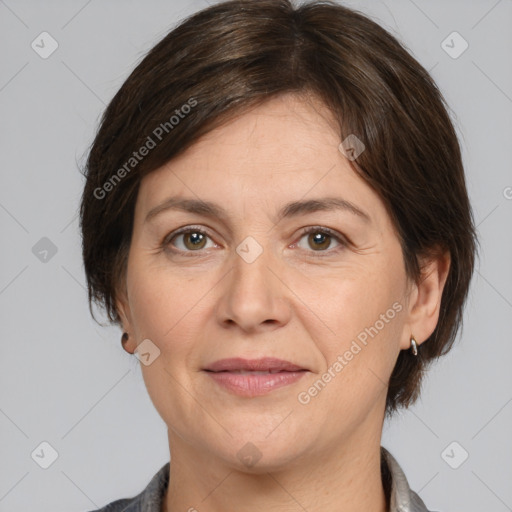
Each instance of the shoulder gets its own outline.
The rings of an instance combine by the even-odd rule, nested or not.
[[[99,509],[89,512],[160,512],[163,499],[168,484],[169,476],[170,463],[166,462],[152,478],[144,490],[135,496],[128,498],[119,499],[112,502]]]

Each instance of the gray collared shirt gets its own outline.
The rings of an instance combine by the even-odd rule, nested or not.
[[[134,497],[117,500],[93,512],[161,512],[163,500],[169,479],[170,462],[166,462],[152,478],[150,482],[142,492]],[[396,460],[387,449],[381,446],[381,455],[391,480],[390,505],[389,512],[434,512],[428,510],[422,500],[415,492],[410,489],[409,485],[404,473]]]

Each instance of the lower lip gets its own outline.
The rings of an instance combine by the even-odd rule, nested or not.
[[[220,372],[214,372],[208,371],[207,374],[220,385],[232,392],[238,395],[250,397],[263,395],[277,389],[294,383],[303,377],[306,371],[286,371],[269,374],[246,374],[234,373],[226,371]]]

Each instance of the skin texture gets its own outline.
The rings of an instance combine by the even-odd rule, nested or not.
[[[319,101],[288,94],[277,97],[213,130],[180,156],[145,177],[139,190],[125,284],[117,302],[125,330],[131,335],[126,347],[131,353],[142,340],[149,339],[162,351],[150,366],[140,365],[149,395],[168,428],[172,473],[163,511],[188,511],[293,511],[386,511],[380,472],[380,448],[387,384],[400,350],[409,350],[411,332],[420,345],[433,331],[438,319],[441,296],[449,265],[449,254],[425,263],[425,276],[419,285],[408,281],[398,238],[381,199],[356,173],[338,148],[340,141],[328,112]],[[220,387],[202,368],[219,359],[238,356],[249,358],[272,356],[288,360],[310,370],[297,382],[257,397],[239,397]],[[374,325],[397,302],[402,310],[389,320],[320,392],[305,405],[296,398],[323,375],[364,329]],[[275,221],[276,213],[286,202],[327,197],[347,199],[370,216],[370,223],[347,211],[319,211]],[[171,196],[216,202],[227,211],[225,220],[171,209],[144,222],[147,212]],[[236,252],[237,246],[250,235],[264,251],[250,264]],[[182,226],[198,226],[209,234],[201,244],[193,245],[189,234],[167,237]],[[327,227],[337,232],[346,245],[329,236],[318,241],[300,229],[310,226]],[[236,454],[250,441],[262,457],[250,468]]]

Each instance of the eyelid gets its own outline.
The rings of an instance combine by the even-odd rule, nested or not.
[[[171,240],[176,236],[185,232],[187,232],[196,231],[206,235],[210,236],[208,231],[202,226],[196,225],[188,225],[180,228],[165,235],[164,239],[163,237],[163,242],[167,242],[167,243]]]

